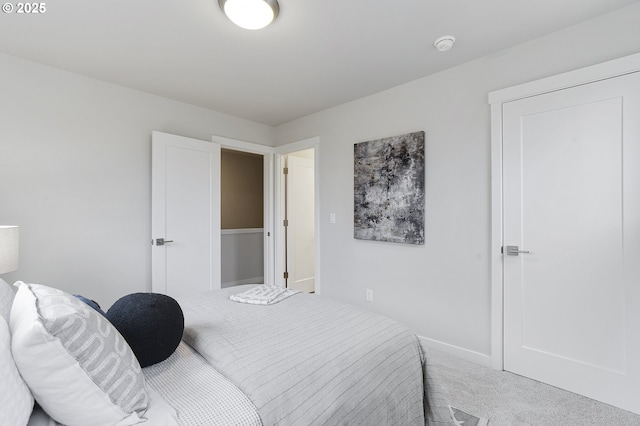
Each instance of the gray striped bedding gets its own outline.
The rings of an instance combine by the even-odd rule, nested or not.
[[[344,303],[314,295],[301,293],[269,306],[242,304],[229,300],[230,295],[244,291],[249,287],[244,286],[179,298],[185,317],[184,341],[196,350],[218,371],[233,382],[250,400],[256,408],[263,425],[428,425],[451,424],[448,407],[416,336],[404,326],[389,319]]]

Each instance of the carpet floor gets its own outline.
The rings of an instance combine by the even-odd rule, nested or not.
[[[428,353],[443,386],[449,404],[459,408],[470,414],[488,419],[488,426],[511,426],[524,425],[557,426],[640,426],[640,416],[621,409],[539,382],[508,372],[498,371],[429,348]]]

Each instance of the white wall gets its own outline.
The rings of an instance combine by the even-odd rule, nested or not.
[[[491,91],[634,53],[640,51],[640,3],[630,7],[517,47],[399,87],[276,127],[276,140],[281,144],[320,135],[320,223],[321,292],[377,311],[408,324],[420,335],[462,349],[469,357],[487,363],[490,350],[490,112],[486,94]],[[426,245],[417,246],[353,240],[353,143],[411,132],[426,131]],[[374,302],[365,302],[365,291],[368,287],[374,291]],[[329,215],[333,211],[337,216],[337,224],[329,224]]]
[[[0,54],[0,224],[21,225],[20,269],[2,277],[9,282],[20,280],[49,284],[74,293],[81,293],[107,307],[118,298],[128,293],[150,291],[150,254],[151,226],[150,221],[151,131],[156,130],[210,141],[212,134],[269,145],[274,140],[271,127],[99,81]]]

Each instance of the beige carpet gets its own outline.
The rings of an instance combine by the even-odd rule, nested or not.
[[[496,371],[486,367],[462,360],[439,351],[429,350],[428,352],[448,398],[448,403],[474,416],[488,419],[488,426],[538,425],[545,426],[640,426],[640,416],[548,385],[507,372]]]

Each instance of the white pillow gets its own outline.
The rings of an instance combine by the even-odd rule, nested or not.
[[[109,321],[90,307],[73,296],[59,290],[36,284],[19,283],[11,313],[12,348],[15,361],[22,376],[30,388],[36,400],[53,419],[68,426],[96,426],[131,425],[145,421],[144,413],[147,409],[148,397],[141,368],[130,347]]]
[[[8,324],[12,304],[15,294],[12,287],[1,278],[0,279],[0,317],[3,317]]]
[[[34,405],[34,400],[27,386],[22,379],[14,362],[11,352],[11,336],[9,327],[4,318],[0,315],[0,377],[2,381],[0,388],[0,405],[2,412],[0,416],[0,426],[23,426],[27,424]]]

